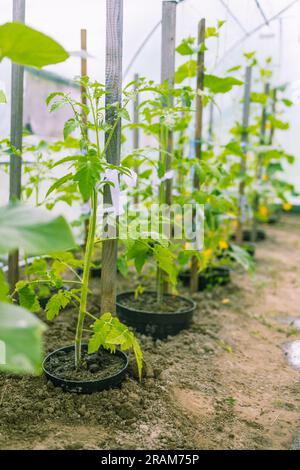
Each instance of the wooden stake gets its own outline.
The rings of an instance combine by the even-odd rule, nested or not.
[[[133,105],[133,123],[138,125],[139,121],[139,95],[137,92]],[[135,150],[139,148],[139,130],[140,132],[139,127],[134,127],[133,132],[133,149]],[[135,85],[134,86],[134,91],[136,92],[138,88],[138,83],[139,75],[136,73],[134,76]],[[136,192],[134,198],[134,204],[138,204],[139,200],[138,195],[138,187],[136,187]],[[136,174],[138,174],[138,167],[136,164],[135,169]]]
[[[123,0],[106,0],[106,90],[108,93],[106,96],[106,106],[116,102],[121,104],[122,96],[122,54],[123,32]],[[117,250],[117,238],[103,241],[102,258],[101,289],[101,313],[109,312],[114,314],[116,309],[115,301],[116,299],[116,272]],[[106,156],[107,161],[115,165],[119,165],[120,161],[121,139],[121,122],[119,122],[107,149]],[[106,121],[112,125],[116,119],[114,108],[112,107],[106,111]],[[111,204],[111,197],[109,185],[104,190],[104,204]]]
[[[81,29],[81,51],[85,53],[87,52],[87,30],[85,29]],[[83,77],[87,76],[87,58],[85,57],[81,57],[81,77]],[[85,87],[81,85],[81,103],[84,105],[88,104],[87,103],[87,99],[85,93]],[[84,122],[86,122],[87,118],[86,114],[83,109],[82,113],[82,117]]]
[[[162,23],[161,46],[161,83],[168,82],[170,88],[172,88],[174,84],[175,66],[175,52],[176,30],[176,10],[177,2],[164,0],[162,3]],[[166,173],[171,167],[171,165],[173,150],[173,133],[168,130],[167,137],[167,144],[165,149],[161,149],[167,151],[167,156],[161,152],[160,157],[163,162],[165,158],[165,169]],[[159,267],[157,270],[157,288],[158,302],[162,302],[162,295],[168,293],[170,289],[169,283],[165,281],[165,274]],[[160,196],[159,204],[163,203],[170,206],[172,203],[172,180],[168,179],[163,184],[163,188],[161,185],[159,192],[163,193],[163,197]],[[168,99],[162,103],[166,106],[172,106],[173,102],[173,97],[169,95]],[[172,234],[172,225],[170,231]]]
[[[251,235],[251,241],[254,243],[257,237],[257,228],[258,224],[257,222],[256,215],[259,208],[259,201],[260,199],[258,191],[254,197],[253,210],[253,219]],[[266,132],[267,116],[268,118],[267,111],[267,104],[265,104],[262,109],[262,113],[260,131],[260,136],[259,141],[260,145],[266,145]],[[256,175],[256,180],[258,184],[262,178],[263,166],[263,154],[259,153],[258,157]],[[264,93],[268,98],[270,91],[270,84],[266,82],[264,89]]]
[[[23,111],[23,99],[24,77],[24,67],[16,64],[12,64],[11,87],[11,126],[10,135],[11,145],[20,151],[22,150]],[[10,202],[21,200],[21,185],[22,163],[21,157],[13,154],[10,155],[10,187],[9,196]],[[15,285],[19,278],[19,253],[17,250],[9,253],[8,268],[8,280],[11,290],[14,290]],[[13,0],[13,21],[25,23],[25,0]]]
[[[241,145],[244,156],[241,159],[240,167],[240,171],[241,181],[239,185],[239,211],[237,223],[236,236],[236,243],[241,245],[243,241],[243,226],[245,190],[245,180],[247,165],[247,155],[248,133],[250,110],[250,97],[251,89],[252,67],[247,65],[246,70],[243,106],[243,111],[242,126],[243,130],[241,138]]]
[[[204,48],[202,51],[200,47],[197,57],[197,73],[196,96],[196,110],[195,133],[195,154],[196,158],[200,160],[202,155],[202,142],[203,120],[203,105],[202,96],[197,92],[204,89]],[[198,258],[195,256],[193,256],[191,262],[191,283],[190,285],[192,293],[197,292],[198,288]],[[202,18],[198,25],[198,47],[205,43],[205,20],[206,19]],[[200,188],[200,182],[199,177],[196,171],[194,173],[194,179],[193,183],[196,190]]]
[[[175,64],[175,52],[176,30],[176,10],[177,2],[164,0],[162,4],[162,21],[161,54],[161,83],[168,81],[170,87],[174,86]],[[170,170],[173,150],[173,133],[169,131],[168,134],[168,140],[166,162],[166,171]],[[172,180],[168,179],[165,183],[165,200],[166,204],[171,205],[172,203]],[[170,95],[168,105],[172,107],[173,100]]]

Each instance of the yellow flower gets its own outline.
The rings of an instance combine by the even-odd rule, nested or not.
[[[213,252],[213,250],[209,248],[203,251],[203,256],[206,258],[210,258]]]
[[[233,222],[233,227],[236,228],[237,228],[238,224],[238,222],[239,221],[235,220]]]
[[[228,298],[224,298],[222,301],[223,304],[226,305],[231,303],[230,299]]]
[[[222,250],[227,250],[229,246],[227,242],[228,241],[222,240],[220,240],[219,244],[219,248]]]
[[[262,178],[263,181],[265,182],[269,180],[269,179],[268,175],[263,175]]]
[[[266,125],[266,129],[271,129],[271,124],[269,121]]]
[[[268,209],[268,207],[264,206],[260,206],[259,208],[259,212],[260,216],[265,217],[267,217],[269,212]]]
[[[282,207],[284,211],[290,211],[292,209],[292,205],[290,203],[286,202],[287,203],[284,203]]]

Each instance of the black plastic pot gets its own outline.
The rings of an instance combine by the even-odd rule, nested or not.
[[[256,249],[256,244],[251,242],[249,242],[247,243],[242,245],[242,247],[250,256],[254,258],[255,257]]]
[[[279,221],[279,215],[277,214],[272,214],[268,217],[267,224],[268,224],[272,225],[278,223]]]
[[[208,268],[204,271],[199,274],[198,279],[198,290],[202,291],[203,290],[217,286],[222,286],[228,284],[230,281],[230,269],[225,266],[215,266]],[[184,286],[189,287],[191,278],[191,271],[184,271],[179,274],[179,278],[182,282]]]
[[[153,312],[137,310],[128,306],[122,305],[122,299],[134,296],[134,291],[129,291],[117,295],[117,314],[121,321],[132,327],[139,332],[153,337],[156,339],[161,339],[178,334],[182,330],[188,328],[191,322],[197,304],[193,300],[180,296],[175,296],[178,298],[184,299],[189,305],[185,311],[169,313],[163,312]],[[175,297],[170,294],[166,294],[164,295]]]
[[[94,262],[95,266],[92,266],[90,270],[90,274],[92,278],[100,278],[101,276],[101,261],[98,261],[98,260]],[[82,267],[78,267],[76,270],[79,275],[82,275],[83,273],[83,269]]]
[[[124,365],[120,371],[115,374],[104,379],[97,379],[90,381],[83,381],[64,379],[54,375],[47,370],[47,364],[52,356],[64,351],[64,352],[68,352],[72,350],[75,350],[74,345],[58,349],[47,355],[44,360],[42,365],[44,373],[47,379],[51,381],[54,385],[62,388],[66,391],[71,392],[85,394],[89,394],[111,388],[118,386],[124,379],[128,365],[128,358],[125,353],[117,349],[115,354],[123,359]],[[87,350],[87,344],[83,344],[81,348]],[[109,351],[107,354],[111,354]]]
[[[52,288],[50,288],[50,295],[46,297],[40,297],[39,300],[40,305],[42,309],[46,309],[45,308],[48,302],[54,294],[57,294],[60,289],[69,290],[70,290],[70,286],[69,285],[65,285],[58,289]]]
[[[253,241],[255,242],[262,241],[266,239],[266,234],[264,230],[260,229],[258,229],[256,235],[256,240]],[[251,230],[246,230],[243,230],[243,241],[250,242],[252,242],[252,235]]]

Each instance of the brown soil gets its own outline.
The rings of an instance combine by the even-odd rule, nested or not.
[[[300,317],[300,220],[288,216],[284,222],[267,228],[268,240],[258,245],[257,252],[258,265],[256,278],[251,281],[248,276],[240,272],[233,274],[233,284],[195,295],[198,305],[193,326],[175,337],[162,341],[140,336],[145,358],[144,377],[140,384],[136,379],[136,371],[133,360],[127,378],[120,388],[89,395],[70,394],[54,387],[43,378],[0,376],[0,448],[8,449],[290,449],[300,429],[300,373],[288,365],[282,347],[287,341],[300,339],[300,332],[277,321],[278,317]],[[72,340],[76,323],[75,312],[67,309],[51,325],[47,333],[46,351],[69,344]],[[133,279],[119,282],[119,291],[133,287]],[[99,281],[95,280],[94,288],[98,288]]]
[[[107,378],[121,371],[124,367],[124,360],[120,357],[110,353],[107,351],[99,350],[97,353],[88,355],[86,351],[82,351],[81,366],[77,370],[75,366],[74,350],[66,352],[61,350],[54,353],[56,354],[51,355],[47,361],[47,371],[53,375],[67,380],[86,381],[92,381]]]
[[[145,292],[136,298],[135,298],[133,293],[118,300],[120,304],[127,307],[141,312],[162,313],[177,313],[184,312],[191,309],[191,303],[181,297],[177,296],[164,296],[162,302],[158,304],[156,294],[153,292]]]

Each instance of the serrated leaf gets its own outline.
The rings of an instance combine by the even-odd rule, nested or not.
[[[74,175],[72,173],[68,173],[54,182],[48,190],[46,194],[46,197],[48,197],[54,190],[59,188],[61,186],[66,182],[71,180],[74,179]]]
[[[65,122],[64,127],[63,133],[64,137],[64,140],[66,140],[70,134],[78,128],[79,124],[74,118],[71,118]]]
[[[47,320],[52,320],[57,316],[59,315],[60,311],[66,307],[70,302],[71,300],[71,293],[65,290],[59,290],[59,292],[58,293],[53,295],[47,303],[46,308],[45,307],[46,312]]]
[[[96,184],[100,178],[100,174],[101,166],[99,160],[96,156],[87,156],[86,159],[80,162],[79,169],[74,176],[74,181],[78,182],[79,189],[84,201],[88,201],[90,198],[93,190]]]
[[[16,285],[16,290],[18,293],[18,297],[20,306],[25,308],[29,310],[33,313],[35,313],[39,312],[41,308],[39,303],[38,298],[32,285],[31,285],[25,281],[19,281]]]

